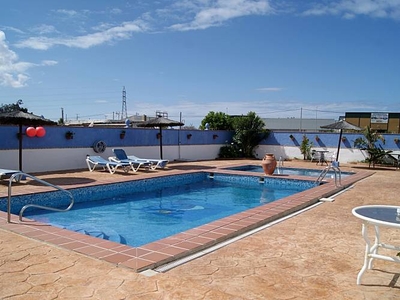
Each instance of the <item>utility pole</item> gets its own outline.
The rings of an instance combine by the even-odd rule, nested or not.
[[[303,111],[301,106],[300,119],[300,126],[299,130],[301,133],[302,129],[302,111]]]
[[[122,107],[121,116],[121,120],[127,119],[128,115],[127,117],[127,113],[126,96],[126,92],[125,87],[124,85],[122,92]]]

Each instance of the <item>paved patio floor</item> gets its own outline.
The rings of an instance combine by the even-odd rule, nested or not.
[[[360,205],[375,204],[400,205],[398,193],[400,178],[400,171],[393,168],[376,168],[373,175],[362,180],[346,191],[336,196],[334,202],[324,203],[215,251],[167,271],[150,276],[78,253],[14,233],[0,226],[0,299],[214,299],[400,299],[400,265],[383,261],[375,261],[373,270],[367,270],[363,277],[362,285],[356,285],[356,277],[362,265],[365,245],[361,235],[361,222],[351,214],[352,208]],[[187,165],[201,169],[232,163],[228,161],[203,162],[171,164],[171,173],[184,172]],[[125,175],[82,172],[82,177],[89,181],[110,180],[120,181]],[[382,241],[400,245],[400,231],[386,229],[381,231]],[[39,178],[62,178],[72,184],[77,176],[70,177],[64,174],[44,174]],[[296,167],[314,167],[314,164],[294,161],[284,165]],[[343,169],[366,169],[363,164],[343,166]],[[0,186],[0,197],[4,197],[7,189],[4,184]],[[132,176],[151,176],[144,173]]]

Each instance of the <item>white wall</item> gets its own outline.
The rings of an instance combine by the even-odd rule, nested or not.
[[[256,150],[256,157],[262,159],[266,153],[273,153],[278,160],[280,156],[283,159],[298,159],[302,160],[303,156],[300,151],[299,147],[283,146],[260,145]],[[348,148],[344,147],[340,149],[339,156],[339,161],[343,163],[355,162],[360,161],[364,161],[368,157],[365,152],[358,149]],[[325,150],[326,150],[332,153],[336,153],[337,148],[331,148],[325,147],[327,148],[319,148]],[[317,146],[312,149],[319,149]]]
[[[28,149],[23,149],[23,171],[28,173],[33,172],[57,171],[87,168],[85,160],[87,154],[92,155],[99,155],[107,159],[108,157],[113,156],[112,148],[108,147],[104,153],[99,154],[94,152],[92,148],[44,149],[36,149],[32,150]],[[190,146],[187,145],[183,146],[163,146],[163,158],[171,161],[178,160],[187,160],[191,161],[202,160],[212,160],[218,157],[219,150],[222,145],[192,145]],[[256,157],[261,160],[266,153],[273,153],[278,160],[280,156],[283,159],[298,159],[302,160],[303,156],[300,152],[299,147],[262,145],[256,148]],[[142,158],[159,158],[159,146],[147,146],[145,147],[123,147],[128,155],[132,154]],[[0,168],[7,169],[18,169],[18,150],[2,150],[0,153]],[[366,157],[363,151],[357,149],[341,148],[340,151],[339,161],[343,163],[361,161],[365,160]],[[337,148],[323,148],[333,153]]]
[[[37,172],[57,171],[79,169],[83,169],[87,168],[85,159],[87,154],[92,155],[99,155],[106,159],[113,155],[112,148],[107,147],[104,153],[98,154],[91,148],[80,148],[32,149],[24,149],[22,155],[23,171],[28,173]],[[171,161],[178,160],[203,160],[214,159],[218,157],[219,150],[222,145],[213,145],[191,146],[163,146],[163,158]],[[159,146],[148,146],[144,147],[123,147],[127,154],[131,154],[143,158],[160,158],[160,153]],[[19,168],[18,155],[18,150],[2,150],[0,153],[0,168],[5,169],[12,169],[16,170]]]

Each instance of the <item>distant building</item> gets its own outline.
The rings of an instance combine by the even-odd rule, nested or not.
[[[383,133],[400,133],[400,113],[376,112],[346,112],[345,117],[346,121],[350,123],[359,127],[364,128],[368,126],[373,130]]]
[[[322,129],[321,126],[331,124],[337,121],[334,119],[319,119],[297,118],[262,118],[265,124],[267,129],[274,131],[326,131],[326,129]]]
[[[91,119],[86,120],[82,119],[83,120],[71,120],[65,123],[65,125],[70,126],[94,127],[113,127],[117,128],[126,127],[133,127],[135,123],[139,123],[147,120],[149,117],[145,115],[133,115],[124,120],[114,120],[110,119],[102,120],[89,120]]]

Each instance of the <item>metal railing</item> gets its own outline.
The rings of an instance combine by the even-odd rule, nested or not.
[[[280,156],[278,161],[277,164],[277,172],[278,174],[282,174],[283,161],[282,156]]]
[[[331,162],[333,163],[329,166],[328,166],[321,172],[316,181],[316,183],[321,183],[322,181],[330,170],[334,170],[335,186],[337,187],[341,186],[341,170],[340,170],[338,162]]]
[[[60,191],[65,193],[69,196],[71,201],[68,207],[64,209],[62,209],[33,204],[28,204],[22,207],[19,214],[19,220],[22,221],[22,216],[24,212],[27,208],[32,207],[48,210],[54,211],[63,212],[69,211],[72,207],[74,203],[74,198],[70,192],[60,187],[47,182],[36,177],[32,175],[22,172],[18,172],[11,175],[9,179],[8,191],[7,214],[7,222],[10,223],[11,221],[11,204],[12,184],[13,180],[19,181],[23,177],[27,177],[32,179],[44,185],[52,187]]]

